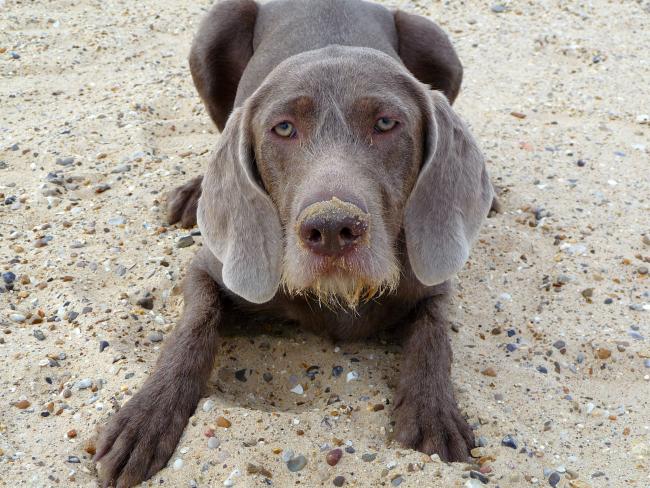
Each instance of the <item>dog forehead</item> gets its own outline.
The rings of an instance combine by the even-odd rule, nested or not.
[[[385,53],[369,48],[362,48],[336,45],[295,55],[279,64],[266,78],[260,89],[272,96],[277,96],[280,92],[294,96],[299,93],[315,97],[333,97],[339,100],[350,100],[370,94],[378,96],[405,92],[405,88],[409,83],[411,76],[400,62]]]

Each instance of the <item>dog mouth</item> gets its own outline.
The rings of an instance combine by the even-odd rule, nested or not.
[[[329,308],[356,311],[358,307],[383,295],[394,292],[399,282],[399,269],[396,264],[391,264],[388,268],[387,272],[381,273],[367,264],[366,256],[359,256],[367,253],[357,251],[348,255],[337,257],[329,257],[309,255],[302,262],[298,273],[290,271],[288,266],[284,267],[282,285],[289,296],[300,296],[316,301],[319,305]]]

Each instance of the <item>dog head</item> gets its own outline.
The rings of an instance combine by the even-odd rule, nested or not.
[[[230,116],[205,176],[198,211],[198,222],[209,248],[223,264],[222,277],[226,287],[249,301],[259,303],[272,299],[281,283],[291,294],[312,294],[324,301],[354,306],[362,299],[396,288],[400,278],[397,242],[403,230],[410,267],[423,285],[435,285],[448,279],[466,262],[471,244],[489,208],[493,193],[479,148],[444,96],[416,80],[399,62],[381,52],[366,48],[334,46],[293,56],[276,67],[250,98]]]

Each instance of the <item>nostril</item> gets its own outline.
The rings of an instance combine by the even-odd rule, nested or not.
[[[340,232],[339,234],[341,238],[344,242],[350,242],[356,240],[358,236],[355,235],[352,230],[348,227],[344,227]]]
[[[321,233],[318,229],[311,229],[308,236],[308,241],[312,243],[317,243],[321,242],[322,238],[322,234]]]

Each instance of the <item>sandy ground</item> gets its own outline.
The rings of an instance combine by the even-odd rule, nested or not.
[[[451,34],[467,72],[457,109],[470,122],[486,153],[493,178],[504,190],[505,212],[487,222],[466,268],[460,273],[454,300],[454,379],[461,407],[475,427],[490,487],[544,486],[599,487],[650,487],[650,298],[648,271],[650,256],[650,125],[646,122],[650,108],[650,1],[518,2],[495,4],[470,0],[463,2],[407,3],[403,7],[434,17]],[[0,271],[15,273],[14,285],[0,284],[0,486],[96,486],[96,472],[89,453],[96,428],[141,386],[183,305],[178,290],[185,270],[201,241],[181,249],[176,240],[189,232],[164,226],[164,192],[200,173],[218,136],[193,89],[186,61],[192,34],[209,3],[173,1],[43,1],[0,1]],[[380,341],[337,345],[316,336],[269,327],[261,335],[227,337],[211,382],[211,395],[201,402],[167,468],[150,481],[152,486],[219,486],[236,469],[235,486],[332,486],[334,476],[344,476],[347,486],[482,486],[463,464],[449,465],[388,443],[391,408],[375,408],[391,399],[400,364],[399,347]],[[280,450],[306,456],[307,466],[296,474],[287,469]],[[340,442],[347,451],[336,467],[326,465],[325,452]],[[154,298],[152,311],[136,305],[148,291]],[[516,438],[517,450],[501,444],[506,434]],[[207,448],[209,430],[214,429],[218,447]],[[233,423],[227,430],[216,425],[219,415]],[[313,364],[320,368],[313,379],[305,374]],[[305,389],[301,396],[289,390],[298,383]],[[345,381],[352,370],[360,375],[358,381]],[[338,395],[341,401],[327,406],[329,395]],[[269,471],[252,474],[249,463]],[[339,378],[331,373],[334,366],[343,368]]]

